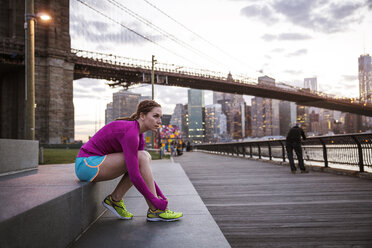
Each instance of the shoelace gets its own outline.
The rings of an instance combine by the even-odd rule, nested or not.
[[[118,202],[116,202],[112,200],[111,202],[116,206],[123,209],[125,211],[127,211],[126,208],[125,204],[122,202],[122,200]],[[121,203],[123,204],[120,204]]]

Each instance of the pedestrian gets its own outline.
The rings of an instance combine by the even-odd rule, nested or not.
[[[148,204],[147,221],[175,221],[182,217],[182,213],[170,211],[167,207],[168,201],[159,188],[154,179],[150,165],[151,163],[151,156],[144,148],[145,141],[143,133],[149,130],[156,131],[161,124],[162,112],[161,106],[153,100],[146,100],[139,103],[136,112],[129,117],[120,118],[106,125],[101,129],[85,144],[81,148],[77,156],[75,166],[75,171],[78,178],[82,181],[96,182],[110,180],[122,176],[120,181],[112,193],[103,200],[103,205],[121,219],[131,219],[134,215],[127,210],[123,198],[133,184],[142,195],[143,195]]]
[[[187,152],[191,151],[191,148],[190,143],[191,142],[187,141],[186,150]]]
[[[296,167],[294,161],[293,154],[293,150],[295,151],[298,161],[298,165],[301,171],[301,173],[308,173],[308,172],[305,167],[304,164],[302,153],[301,141],[301,137],[305,140],[307,139],[303,130],[300,126],[300,124],[296,123],[289,131],[286,138],[286,145],[287,155],[289,160],[291,171],[294,175],[296,172]]]
[[[175,143],[176,142],[172,141],[170,146],[171,150],[171,157],[172,157],[176,156],[175,149]]]

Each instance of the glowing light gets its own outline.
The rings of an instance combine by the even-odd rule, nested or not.
[[[41,13],[37,14],[37,16],[38,17],[42,20],[44,21],[48,21],[51,20],[51,16],[45,13]]]

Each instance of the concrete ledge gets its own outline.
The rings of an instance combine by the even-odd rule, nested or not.
[[[157,183],[169,201],[169,208],[174,211],[182,211],[184,215],[181,220],[174,222],[146,222],[146,215],[148,207],[142,195],[141,196],[133,186],[124,199],[127,209],[134,214],[133,220],[120,220],[108,211],[73,244],[72,247],[81,248],[104,247],[117,247],[136,248],[140,247],[163,248],[183,247],[184,248],[207,248],[211,247],[216,248],[226,248],[231,247],[187,176],[180,164],[176,163],[172,163],[168,160],[154,160],[152,164],[153,173]]]
[[[38,155],[39,143],[38,141],[30,140],[3,139],[0,139],[0,174],[11,172],[20,171],[30,169],[36,169],[38,166]]]
[[[63,164],[59,165],[48,165],[40,166],[38,170],[0,177],[0,247],[66,247],[88,227],[93,222],[104,212],[101,202],[104,197],[111,192],[117,183],[117,180],[105,182],[95,183],[80,182],[75,176],[73,164]]]

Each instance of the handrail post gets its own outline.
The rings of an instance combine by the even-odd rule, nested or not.
[[[259,155],[259,159],[261,159],[261,148],[259,143],[257,143]]]
[[[360,172],[364,172],[364,167],[363,154],[361,144],[355,136],[351,135],[352,139],[356,142],[358,148],[359,162],[359,170]]]
[[[285,150],[284,145],[282,141],[280,141],[280,142],[282,149],[282,154],[283,162],[285,162]]]
[[[243,156],[245,159],[246,156],[245,145],[243,143],[242,147],[243,151]]]
[[[326,169],[328,167],[328,163],[327,154],[326,146],[324,142],[320,137],[319,139],[322,145],[323,149],[323,157]]]
[[[269,159],[272,160],[271,148],[270,141],[268,141],[268,145],[269,155]]]

